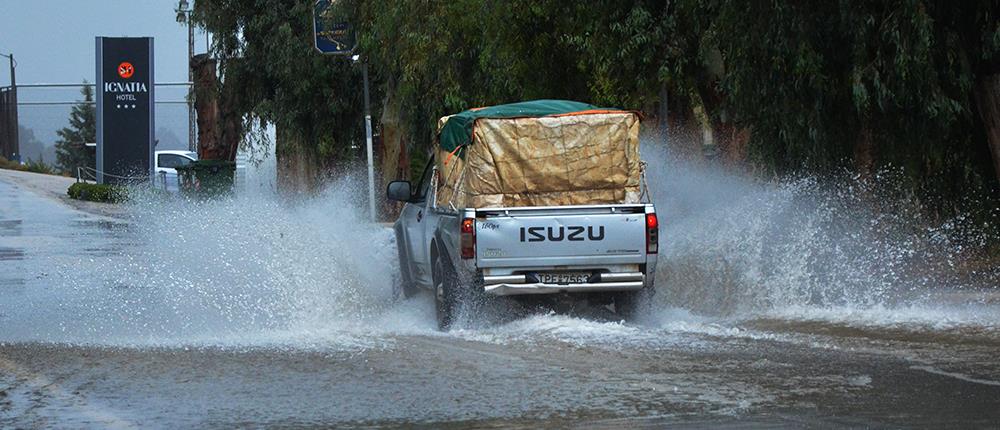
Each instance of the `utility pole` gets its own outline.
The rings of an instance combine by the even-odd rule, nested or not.
[[[11,128],[10,137],[12,140],[12,146],[13,152],[10,154],[1,154],[5,157],[10,157],[20,154],[19,143],[18,114],[17,89],[16,81],[15,64],[16,64],[13,53],[9,54],[0,54],[0,55],[9,58],[10,78],[11,84],[10,89],[12,98],[11,121]]]
[[[362,67],[363,83],[366,144],[368,166],[369,210],[372,222],[377,221],[376,214],[374,183],[374,166],[372,128],[370,105],[368,63],[360,54],[355,53],[356,44],[353,37],[351,26],[348,22],[330,22],[331,7],[334,0],[314,0],[313,19],[313,32],[315,47],[320,53],[328,55],[349,55],[351,60],[356,63],[360,62]]]
[[[192,83],[189,87],[188,96],[188,117],[189,151],[193,152],[197,151],[195,131],[195,119],[193,86],[193,71],[190,62],[194,55],[193,26],[189,16],[188,19],[188,82]]]
[[[195,116],[193,95],[193,72],[190,63],[194,55],[193,26],[189,18],[188,21],[188,82],[192,83],[189,87],[188,96],[188,117],[189,151],[193,152],[197,152],[195,132]]]
[[[12,124],[13,140],[14,147],[17,154],[20,158],[19,139],[18,98],[18,91],[16,83],[15,62],[13,53],[11,53],[9,57],[10,70],[11,88],[13,92],[13,120]]]
[[[373,149],[373,143],[370,107],[368,66],[367,61],[363,61],[362,66],[364,93],[365,125],[368,167],[369,203],[370,216],[372,221],[376,221],[376,214],[374,188]]]
[[[191,11],[187,0],[179,0],[178,7],[174,10],[177,14],[176,18],[178,23],[186,23],[188,28],[188,67],[187,65],[189,86],[188,95],[188,147],[190,152],[196,152],[197,148],[195,132],[195,125],[196,121],[194,108],[193,81],[193,71],[191,67],[191,61],[194,55],[194,33],[193,24],[190,17]]]

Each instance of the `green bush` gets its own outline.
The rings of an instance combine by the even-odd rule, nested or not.
[[[112,203],[117,203],[125,201],[127,197],[125,188],[119,186],[104,184],[96,184],[79,182],[70,186],[67,193],[73,199],[97,202]]]

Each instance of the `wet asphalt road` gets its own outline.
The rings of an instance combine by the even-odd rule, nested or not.
[[[214,337],[213,331],[152,342],[148,333],[126,342],[136,325],[115,325],[119,314],[104,315],[103,294],[113,295],[154,318],[159,309],[144,295],[121,295],[121,282],[109,286],[92,276],[86,261],[112,260],[130,264],[129,255],[150,244],[128,222],[81,212],[9,182],[0,181],[0,428],[153,428],[310,427],[353,426],[451,428],[563,427],[624,428],[648,427],[827,428],[833,427],[998,428],[1000,420],[1000,332],[990,324],[872,323],[847,317],[836,320],[756,317],[702,318],[680,310],[663,310],[633,324],[545,313],[493,324],[476,324],[444,335],[433,330],[433,308],[428,296],[373,307],[373,314],[307,330],[280,324],[257,331],[241,326]],[[125,272],[137,284],[163,274],[137,272],[145,266]],[[989,320],[997,315],[995,306],[978,309]]]
[[[995,428],[1000,419],[1000,373],[989,352],[998,348],[938,344],[932,345],[849,339],[842,348],[805,345],[792,342],[681,335],[675,345],[617,348],[569,345],[561,342],[476,342],[453,337],[417,336],[393,339],[390,347],[349,352],[262,348],[239,349],[201,348],[111,348],[17,343],[0,346],[0,416],[4,425],[40,427],[228,427],[239,426],[313,427],[344,425],[455,427],[572,427],[585,423],[598,427],[660,427],[666,424],[705,427],[720,425],[739,427],[964,427]]]

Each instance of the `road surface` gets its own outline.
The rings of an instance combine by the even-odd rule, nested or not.
[[[0,175],[0,427],[123,428],[341,427],[346,426],[451,428],[661,428],[666,426],[712,428],[1000,427],[1000,309],[993,291],[953,291],[931,305],[924,301],[864,306],[795,306],[769,311],[713,315],[670,304],[670,286],[639,321],[623,323],[597,309],[568,316],[501,303],[488,315],[466,315],[458,331],[436,332],[431,298],[393,299],[392,235],[382,226],[368,226],[335,198],[348,191],[333,190],[317,202],[295,205],[271,201],[232,201],[200,204],[176,201],[135,203],[112,217],[79,208]]]

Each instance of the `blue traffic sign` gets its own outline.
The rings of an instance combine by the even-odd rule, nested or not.
[[[320,52],[326,54],[343,55],[347,55],[351,54],[354,48],[354,40],[352,28],[348,22],[338,22],[334,16],[334,2],[330,0],[317,0],[314,9],[314,32],[315,48]]]

